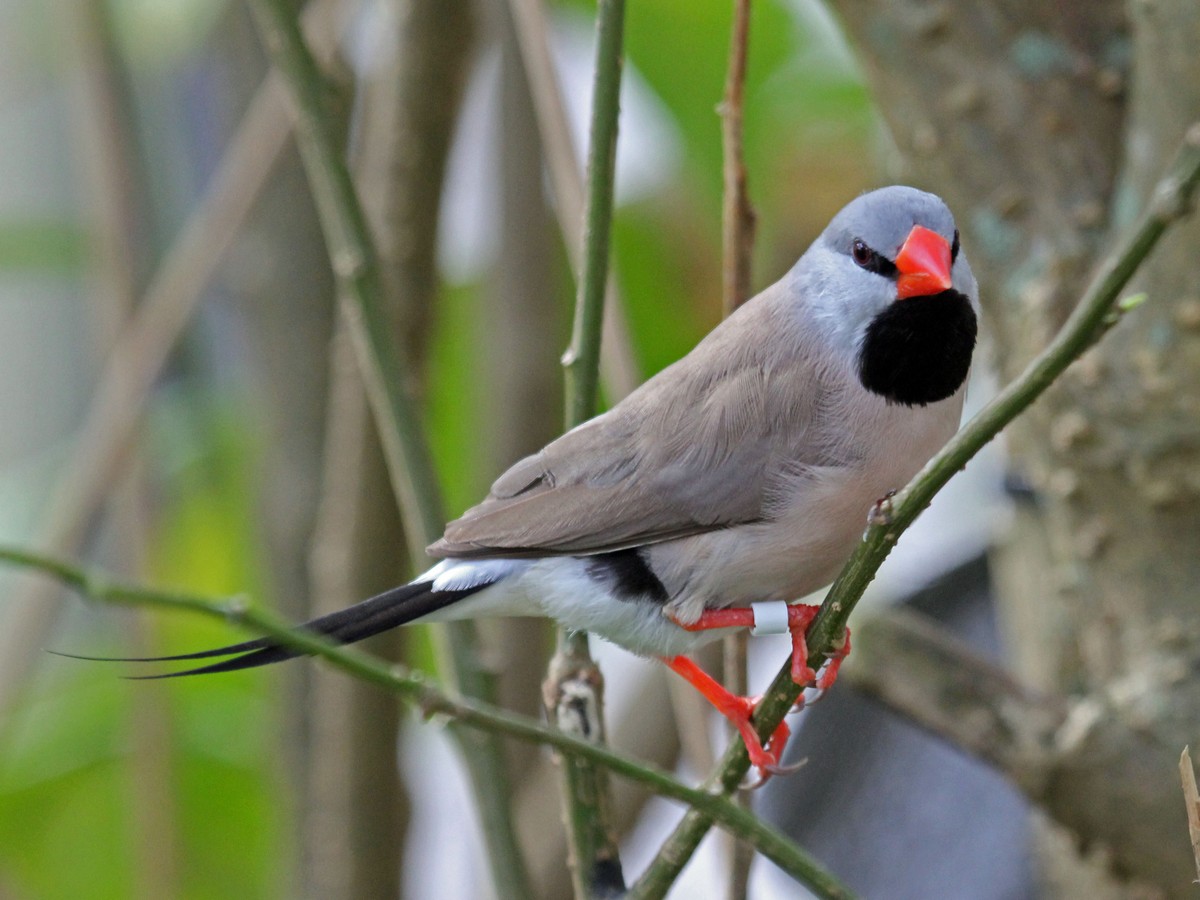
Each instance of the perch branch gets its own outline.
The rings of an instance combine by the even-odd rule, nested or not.
[[[722,289],[724,314],[728,316],[749,298],[751,288],[751,263],[755,236],[756,214],[749,199],[743,141],[744,91],[747,66],[751,0],[734,0],[728,66],[723,100],[717,108],[722,121],[723,164],[722,257]],[[733,694],[741,696],[748,694],[747,656],[749,635],[743,631],[728,636],[722,640],[724,686]],[[729,867],[728,900],[744,900],[747,894],[754,854],[743,844],[734,842],[729,849]],[[749,808],[749,795],[741,794],[736,799],[744,808]]]
[[[564,357],[567,428],[575,427],[594,416],[598,391],[600,350],[611,233],[623,50],[624,0],[600,0],[597,13],[597,33],[584,216],[583,250],[571,344]],[[575,895],[582,900],[601,890],[624,889],[617,842],[611,822],[611,799],[606,772],[582,757],[568,757],[563,764],[563,802]],[[587,633],[560,629],[543,692],[549,716],[558,727],[566,726],[564,714],[572,704],[583,712],[572,716],[592,739],[603,743],[603,677],[590,655]]]

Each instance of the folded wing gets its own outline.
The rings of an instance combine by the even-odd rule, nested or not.
[[[805,351],[804,334],[796,333],[793,340],[765,339],[766,329],[797,328],[768,294],[755,309],[745,307],[708,336],[692,353],[664,371],[605,414],[565,434],[537,454],[519,461],[496,481],[488,497],[446,528],[445,536],[430,548],[432,555],[449,557],[570,555],[598,553],[735,526],[768,517],[776,479],[808,461],[822,462],[819,415],[823,406],[820,361]]]

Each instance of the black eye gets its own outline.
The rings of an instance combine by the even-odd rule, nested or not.
[[[956,261],[960,248],[960,239],[959,232],[956,228],[954,232],[951,248],[951,261],[952,265]]]
[[[860,239],[854,239],[852,246],[852,256],[855,262],[861,267],[869,268],[876,254]]]
[[[888,278],[896,277],[897,273],[896,265],[869,247],[863,240],[855,238],[851,247],[851,255],[857,265],[866,270]]]

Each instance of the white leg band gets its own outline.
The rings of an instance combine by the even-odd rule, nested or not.
[[[771,634],[784,634],[789,633],[789,626],[788,603],[784,601],[768,601],[751,603],[750,608],[754,615],[754,625],[751,630],[751,635],[756,636]]]

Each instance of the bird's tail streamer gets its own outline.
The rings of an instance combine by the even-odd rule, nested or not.
[[[444,608],[488,586],[489,582],[459,589],[435,591],[430,580],[420,580],[393,588],[354,605],[314,619],[298,627],[303,630],[318,634],[342,644],[349,644],[414,621]],[[265,637],[218,648],[190,653],[153,657],[92,657],[61,653],[57,655],[90,660],[144,663],[160,663],[224,657],[233,657],[206,665],[174,672],[129,676],[135,679],[146,680],[225,672],[257,667],[291,659],[304,654],[271,638]]]

